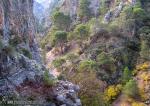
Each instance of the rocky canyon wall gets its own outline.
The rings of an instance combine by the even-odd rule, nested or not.
[[[32,12],[33,6],[33,0],[1,0],[0,3],[0,28],[2,35],[2,39],[6,41],[4,42],[8,42],[11,37],[12,39],[12,36],[19,36],[23,41],[24,39],[28,40],[28,47],[29,51],[31,51],[33,55],[32,55],[34,59],[40,61],[39,56],[38,50],[35,39],[35,35],[36,31],[34,21],[34,17]]]
[[[79,87],[69,82],[55,80],[52,75],[50,74],[50,70],[47,70],[43,64],[42,64],[38,48],[38,44],[36,41],[36,36],[35,22],[33,12],[33,0],[0,0],[0,96],[0,100],[7,96],[9,97],[5,99],[7,103],[7,100],[15,100],[13,99],[20,101],[26,101],[32,98],[32,103],[34,100],[36,104],[40,103],[43,106],[49,106],[47,105],[54,106],[59,105],[80,106],[81,104],[80,99],[78,99],[77,95],[76,95],[79,89]],[[47,86],[45,81],[55,81],[55,85]],[[45,72],[49,72],[46,75],[45,74]],[[50,99],[52,101],[47,101]],[[46,76],[46,80],[44,79]],[[27,104],[30,102],[26,102]],[[18,105],[22,105],[24,104],[20,104]]]

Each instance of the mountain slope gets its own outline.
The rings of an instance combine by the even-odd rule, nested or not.
[[[150,50],[150,46],[149,42],[150,38],[150,25],[149,23],[150,17],[148,13],[149,9],[149,1],[135,0],[91,0],[65,0],[64,1],[53,15],[52,26],[47,34],[41,41],[41,45],[47,66],[58,78],[71,81],[79,85],[81,89],[79,93],[81,100],[83,105],[88,106],[123,106],[121,105],[130,106],[149,106],[149,97],[148,86],[149,72]],[[140,86],[143,81],[142,88]],[[148,81],[144,81],[145,78]]]

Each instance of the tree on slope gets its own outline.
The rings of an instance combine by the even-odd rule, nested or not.
[[[64,31],[56,31],[54,35],[55,39],[55,43],[59,46],[60,46],[61,50],[61,53],[63,53],[63,48],[64,44],[67,40],[67,33]]]

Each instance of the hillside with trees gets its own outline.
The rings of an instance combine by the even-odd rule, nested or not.
[[[52,25],[48,32],[42,39],[40,43],[41,44],[42,52],[44,55],[43,59],[49,69],[57,73],[56,78],[63,80],[68,80],[80,86],[79,96],[83,105],[84,106],[150,106],[150,42],[150,7],[150,1],[148,0],[82,0],[64,0],[64,3],[53,12],[52,16]],[[66,14],[70,12],[65,12],[64,8],[70,7],[71,4],[77,8],[73,19],[71,14]],[[96,15],[94,14],[92,9],[95,9]],[[97,11],[95,6],[99,6]]]

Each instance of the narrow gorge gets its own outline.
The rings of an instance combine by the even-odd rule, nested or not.
[[[150,106],[150,0],[0,0],[0,106]]]
[[[36,39],[36,29],[35,18],[33,14],[33,0],[0,0],[0,98],[1,101],[0,106],[9,106],[7,105],[20,106],[32,105],[41,106],[53,106],[66,104],[67,105],[71,105],[80,106],[81,104],[80,99],[78,99],[77,94],[79,87],[67,81],[59,81],[54,78],[48,71],[43,64],[39,49],[39,45]],[[52,83],[56,84],[52,86]]]

